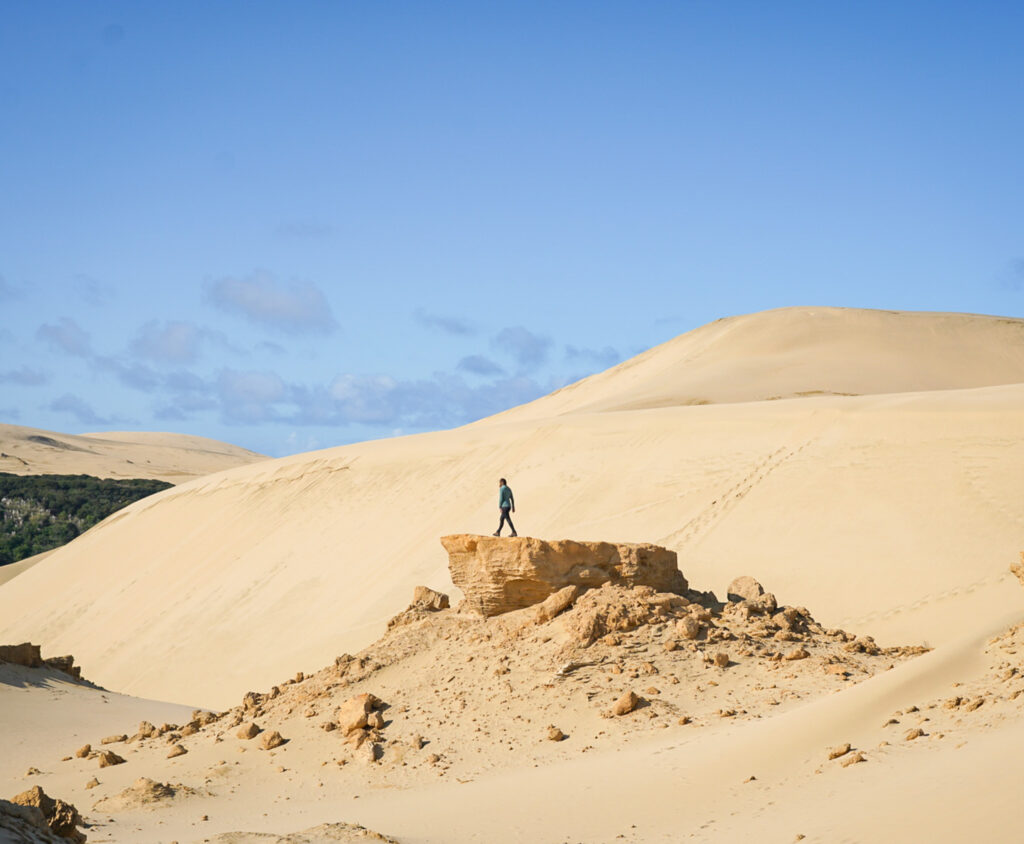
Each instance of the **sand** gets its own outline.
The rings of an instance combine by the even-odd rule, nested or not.
[[[72,435],[0,423],[0,471],[19,475],[36,474],[85,474],[105,478],[135,478],[158,479],[177,484],[193,478],[265,459],[263,456],[239,447],[207,438],[169,433],[143,432],[104,432]]]
[[[453,592],[439,535],[494,529],[496,477],[507,476],[516,494],[519,533],[554,538],[654,542],[674,549],[690,584],[722,594],[733,576],[753,574],[785,602],[808,607],[823,625],[873,635],[881,645],[926,644],[935,651],[839,682],[819,668],[795,684],[797,695],[770,706],[761,698],[773,670],[753,664],[726,671],[735,685],[703,686],[698,700],[724,706],[729,692],[747,715],[633,730],[579,744],[597,716],[538,669],[508,715],[520,730],[511,747],[474,738],[476,710],[433,715],[454,762],[443,775],[416,765],[332,765],[321,736],[281,723],[294,740],[274,751],[237,750],[238,739],[201,740],[176,760],[140,746],[139,762],[110,769],[107,797],[144,775],[214,792],[182,801],[183,809],[126,812],[95,840],[188,841],[239,830],[290,833],[330,822],[360,823],[404,841],[731,841],[757,833],[766,841],[908,841],[1003,840],[1019,817],[1014,784],[1024,771],[1013,749],[1024,733],[1018,681],[998,679],[1016,662],[1018,643],[987,644],[1024,617],[1024,592],[1008,573],[1023,536],[1024,322],[1000,318],[811,308],[777,311],[720,321],[530,405],[452,431],[348,446],[240,467],[188,482],[135,505],[0,587],[0,641],[42,641],[46,654],[73,652],[89,678],[121,693],[223,710],[300,672],[319,672],[339,654],[373,647],[419,583]],[[460,651],[381,669],[391,686],[428,694],[430,671]],[[37,767],[74,750],[58,724],[32,738]],[[47,779],[58,796],[84,800],[85,767]],[[848,741],[867,761],[844,768],[826,752]],[[987,701],[969,713],[942,703],[963,689]],[[571,736],[563,743],[536,737],[552,719]],[[907,743],[897,731],[921,725],[926,735]],[[447,691],[468,697],[472,673]],[[693,680],[679,678],[695,702]]]

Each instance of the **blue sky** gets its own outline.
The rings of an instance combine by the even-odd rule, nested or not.
[[[0,421],[70,432],[111,429],[167,430],[213,436],[272,455],[454,425],[515,405],[721,316],[800,304],[1021,314],[1024,303],[1024,4],[979,2],[365,3],[11,2],[0,5]]]

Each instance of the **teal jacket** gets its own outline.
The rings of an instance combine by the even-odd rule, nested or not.
[[[510,508],[514,507],[514,501],[511,489],[506,485],[502,485],[499,489],[499,507],[502,508],[508,507]]]

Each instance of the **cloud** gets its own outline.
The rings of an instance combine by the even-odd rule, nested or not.
[[[7,281],[3,275],[0,275],[0,301],[7,301],[17,298],[18,292],[11,283]]]
[[[277,233],[282,236],[292,238],[311,239],[326,238],[334,235],[336,231],[334,226],[327,224],[310,221],[289,221],[278,226]]]
[[[415,318],[423,326],[441,331],[448,334],[458,336],[471,336],[477,333],[476,327],[470,321],[458,317],[432,314],[419,307],[414,313]]]
[[[210,302],[220,309],[243,317],[254,323],[292,334],[312,333],[333,333],[338,327],[325,296],[315,285],[305,282],[280,283],[266,273],[256,273],[244,278],[221,278],[207,284],[206,293]]]
[[[130,345],[130,351],[134,354],[159,363],[184,364],[193,362],[198,358],[201,344],[206,333],[192,323],[177,321],[163,323],[153,320],[143,325]]]
[[[160,374],[144,364],[134,362],[126,363],[118,358],[102,356],[92,358],[93,364],[101,370],[113,373],[116,378],[127,387],[145,392],[151,392],[155,390],[161,385],[162,381]]]
[[[529,371],[537,368],[545,362],[553,343],[549,337],[533,333],[521,326],[506,328],[499,332],[492,341],[492,346],[501,353],[509,356],[517,363],[522,370]]]
[[[259,352],[264,352],[279,356],[286,354],[286,349],[279,344],[269,341],[261,341],[256,345],[255,350]]]
[[[504,369],[497,363],[483,355],[470,355],[462,358],[457,365],[457,370],[468,372],[475,375],[482,376],[491,376],[504,374]]]
[[[76,274],[72,281],[76,295],[87,304],[94,307],[98,307],[108,304],[113,297],[113,288],[85,274]]]
[[[1010,262],[1005,275],[1005,286],[1012,290],[1019,291],[1024,290],[1024,258],[1018,258]]]
[[[49,380],[49,376],[43,371],[31,369],[23,365],[19,369],[0,372],[0,383],[6,383],[15,384],[23,386],[36,386],[44,384]]]
[[[45,341],[54,348],[73,356],[89,358],[92,354],[90,336],[72,319],[63,316],[57,324],[44,324],[40,326],[36,333],[37,338]]]
[[[222,370],[216,382],[216,394],[224,418],[229,421],[249,423],[281,420],[283,410],[277,406],[290,398],[291,389],[277,374],[269,372]]]
[[[564,350],[566,360],[573,363],[580,362],[592,365],[601,369],[606,369],[620,362],[622,358],[618,351],[609,345],[600,349],[584,348],[566,345]]]
[[[75,417],[81,424],[93,426],[109,424],[111,420],[98,415],[88,403],[80,397],[73,394],[67,393],[56,399],[49,406],[50,410],[69,414]]]

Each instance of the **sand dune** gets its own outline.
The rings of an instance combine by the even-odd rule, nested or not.
[[[1024,384],[931,391],[890,394],[896,375],[882,366],[876,385],[860,384],[869,395],[671,407],[518,419],[514,413],[453,431],[354,445],[246,466],[180,486],[132,506],[0,589],[0,638],[39,640],[49,649],[74,651],[100,682],[136,695],[218,706],[244,691],[373,641],[418,583],[449,588],[446,559],[436,537],[451,532],[484,532],[495,522],[494,479],[507,474],[518,496],[520,532],[544,537],[652,541],[677,550],[685,574],[720,591],[736,573],[752,573],[771,583],[781,598],[800,591],[828,623],[870,628],[880,639],[942,643],[959,635],[963,608],[1003,606],[1006,562],[1017,553],[1024,522],[1018,491],[1024,463]],[[829,346],[857,351],[845,365],[863,379],[860,362],[876,358],[877,325],[906,326],[904,371],[944,367],[961,335],[976,360],[975,382],[992,381],[992,359],[1024,360],[1023,344],[1007,345],[1005,332],[1020,330],[1019,322],[980,317],[886,313],[827,310]],[[686,335],[596,379],[623,378],[625,396],[638,369],[658,371],[663,382],[689,375],[675,348],[709,332],[717,337],[704,359],[724,368],[731,359],[724,321]],[[764,339],[778,321],[777,344],[790,355],[803,309],[737,318]],[[825,355],[808,356],[832,380],[803,383],[836,388],[843,368]],[[992,331],[988,360],[982,353],[984,330]],[[749,374],[740,370],[733,379],[749,390]],[[818,315],[805,331],[819,337]],[[844,315],[852,326],[845,341],[841,329]]]
[[[84,474],[106,478],[151,478],[176,483],[222,470],[263,460],[263,456],[239,447],[207,438],[169,433],[143,432],[106,432],[71,435],[0,423],[0,471],[16,474]]]
[[[497,420],[536,418],[572,413],[773,400],[830,395],[861,395],[959,389],[1024,382],[1024,320],[980,315],[798,307],[722,319],[678,337],[605,372],[583,380],[543,398],[491,418]]]

